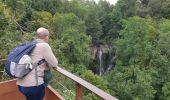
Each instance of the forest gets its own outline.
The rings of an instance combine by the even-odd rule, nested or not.
[[[50,33],[50,39],[49,43],[55,55],[59,61],[59,65],[63,68],[89,82],[117,98],[120,100],[170,100],[170,25],[170,0],[120,0],[114,5],[112,5],[108,2],[104,0],[100,0],[97,4],[94,0],[0,0],[0,59],[5,59],[12,48],[21,43],[27,42],[33,39],[37,28],[42,27],[49,29]],[[75,94],[73,84],[68,78],[64,81],[61,79],[64,77],[55,72],[53,72],[54,80],[52,80],[50,84],[66,98],[66,100],[73,100]],[[83,100],[97,100],[100,99],[92,93],[87,91],[84,94]],[[4,71],[3,63],[0,63],[0,71]],[[5,79],[3,73],[0,72],[1,81]]]

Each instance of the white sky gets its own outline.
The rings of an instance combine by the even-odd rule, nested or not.
[[[109,4],[114,4],[118,1],[116,0],[105,0],[108,1],[111,3]],[[100,0],[93,0],[97,2]]]

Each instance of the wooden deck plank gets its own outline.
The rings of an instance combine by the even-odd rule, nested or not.
[[[0,100],[26,100],[25,96],[20,93],[16,84],[16,80],[10,80],[8,81],[0,82]],[[47,87],[45,92],[46,92],[45,96],[43,100],[65,100],[63,97],[50,86]]]

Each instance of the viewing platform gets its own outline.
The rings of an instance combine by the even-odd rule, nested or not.
[[[72,80],[75,84],[75,100],[83,100],[83,90],[86,89],[87,89],[98,96],[98,97],[102,98],[99,100],[118,100],[118,99],[114,97],[100,89],[84,80],[65,70],[59,67],[57,69],[53,69],[58,72],[64,76]],[[9,80],[0,82],[0,100],[26,100],[24,96],[18,91],[18,88],[16,84],[16,80],[14,78],[13,80]],[[44,100],[65,100],[64,97],[60,96],[62,95],[58,93],[56,89],[55,91],[50,85],[46,88]]]

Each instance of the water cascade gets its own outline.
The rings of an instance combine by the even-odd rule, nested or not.
[[[111,71],[113,68],[114,67],[113,60],[114,56],[113,58],[114,54],[113,56],[113,50],[111,46],[105,45],[99,45],[101,46],[96,47],[98,46],[95,46],[92,48],[93,52],[93,57],[95,65],[99,65],[95,67],[95,70],[92,70],[97,73],[101,76],[105,73]]]
[[[99,75],[102,76],[104,72],[103,63],[103,55],[102,48],[99,48],[98,54],[99,64],[100,64],[99,71]]]

